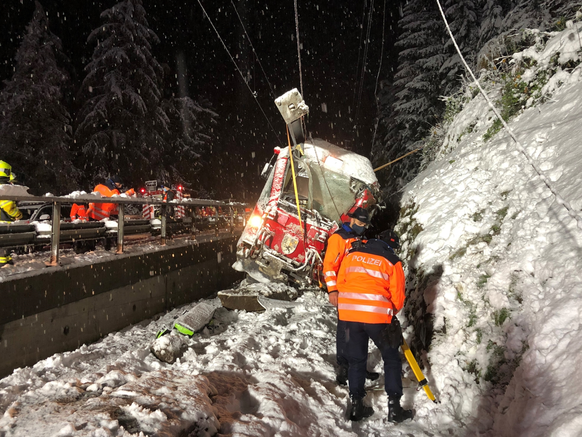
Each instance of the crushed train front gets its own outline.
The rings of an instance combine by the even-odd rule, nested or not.
[[[294,150],[292,160],[288,148],[275,149],[276,159],[260,197],[237,244],[237,261],[233,267],[246,273],[256,280],[262,282],[272,281],[302,285],[318,282],[322,261],[322,253],[328,238],[342,222],[348,220],[346,214],[358,207],[367,208],[372,214],[379,199],[379,186],[370,161],[364,157],[321,140],[316,139],[304,143],[300,151]],[[293,161],[294,178],[291,163]]]

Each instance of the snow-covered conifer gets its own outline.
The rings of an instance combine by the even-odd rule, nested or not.
[[[479,6],[476,0],[468,0],[461,2],[454,0],[446,0],[444,3],[444,11],[455,39],[469,65],[473,65],[477,51],[477,45],[479,34],[479,22],[478,24]],[[444,94],[448,95],[458,89],[460,82],[459,77],[465,74],[465,69],[450,38],[446,38],[444,47],[446,52],[447,58],[441,68],[441,72],[443,76],[442,87]]]
[[[146,178],[164,178],[163,158],[167,147],[166,137],[169,131],[169,120],[162,103],[163,69],[152,53],[152,44],[159,42],[157,35],[149,27],[141,0],[124,0],[101,14],[103,23],[90,34],[88,41],[96,45],[90,62],[86,67],[87,75],[83,82],[79,96],[83,104],[77,116],[77,126],[75,137],[84,157],[86,178],[98,183],[108,174],[123,173],[126,183],[135,184]]]
[[[202,158],[210,152],[212,146],[213,138],[211,134],[212,128],[216,123],[217,114],[189,97],[172,97],[164,101],[164,107],[170,122],[170,126],[168,139],[169,145],[168,153],[164,157],[164,167],[167,172],[168,180],[184,182],[191,181],[202,164]]]
[[[396,120],[400,125],[404,149],[422,137],[435,122],[442,107],[439,97],[441,92],[439,71],[446,59],[443,51],[444,39],[444,27],[434,3],[426,0],[412,0],[404,7],[404,14],[398,25],[402,30],[396,44],[400,49],[398,61],[398,70],[395,76],[395,85],[403,88],[397,95],[397,100],[394,105],[394,110],[397,111]]]
[[[66,107],[64,97],[67,89],[70,85],[70,78],[64,66],[67,61],[60,39],[49,30],[48,18],[40,3],[36,1],[36,6],[32,20],[28,25],[20,46],[16,54],[14,73],[11,79],[7,80],[0,96],[0,110],[2,114],[0,129],[1,159],[10,163],[18,177],[17,182],[28,185],[34,194],[43,194],[48,191],[55,193],[61,192],[65,193],[77,187],[78,172],[71,163],[72,130],[70,114]]]

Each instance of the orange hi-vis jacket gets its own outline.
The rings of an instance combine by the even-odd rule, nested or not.
[[[83,221],[87,221],[88,219],[87,209],[84,204],[78,204],[74,203],[72,206],[70,214],[70,218],[72,221],[78,218],[79,219]]]
[[[117,208],[115,204],[111,203],[89,203],[89,208],[87,212],[89,217],[95,220],[101,220],[105,218],[109,218],[111,214],[116,214]],[[105,184],[100,184],[95,187],[94,192],[99,192],[102,197],[111,197],[116,194],[117,196],[121,193],[116,189],[111,190]]]
[[[338,291],[337,284],[337,273],[344,257],[348,252],[353,242],[358,239],[358,235],[345,223],[340,229],[330,236],[327,242],[327,247],[325,257],[323,263],[323,271],[328,293],[334,292]]]
[[[392,317],[404,306],[405,292],[405,279],[401,261],[387,244],[380,240],[370,240],[353,248],[345,258],[341,266],[338,277],[338,315],[340,320],[372,324],[391,323]]]

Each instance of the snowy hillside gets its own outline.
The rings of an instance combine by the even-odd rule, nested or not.
[[[348,390],[335,384],[335,312],[319,290],[307,291],[293,308],[271,309],[261,314],[218,309],[212,326],[188,340],[185,355],[173,364],[160,363],[148,350],[157,330],[170,324],[182,308],[68,353],[58,354],[0,380],[0,436],[290,436],[582,436],[582,378],[576,371],[582,352],[580,329],[582,321],[582,232],[503,131],[496,131],[491,111],[469,83],[458,112],[450,119],[445,140],[423,172],[405,188],[399,229],[403,242],[401,253],[409,281],[408,300],[401,318],[408,342],[424,364],[425,374],[440,404],[431,403],[422,391],[416,391],[413,373],[405,365],[403,406],[416,409],[415,420],[396,425],[386,422],[386,395],[378,384],[371,385],[366,400],[377,412],[370,418],[354,424],[344,419]],[[523,145],[566,200],[579,212],[582,208],[582,82],[578,39],[571,29],[532,38],[533,45],[508,60],[504,74],[489,74],[484,84],[495,100],[520,102],[509,123]],[[382,371],[379,350],[370,347],[369,368]]]
[[[427,356],[431,375],[443,403],[426,415],[436,423],[445,423],[470,430],[469,436],[484,433],[493,436],[582,436],[582,378],[572,373],[582,353],[582,341],[579,336],[582,298],[582,231],[555,198],[504,131],[492,135],[493,115],[480,95],[468,102],[451,124],[442,153],[406,189],[402,202],[400,229],[406,242],[401,256],[408,261],[408,278],[413,281],[408,308],[409,332],[418,347],[431,345]],[[540,37],[531,48],[513,56],[505,77],[505,85],[485,82],[494,99],[506,100],[507,82],[511,84],[513,96],[519,89],[526,109],[509,123],[521,143],[561,194],[579,214],[582,207],[582,125],[582,90],[580,62],[581,45],[575,31],[567,29],[563,32]]]

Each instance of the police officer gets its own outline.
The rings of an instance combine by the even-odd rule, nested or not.
[[[385,390],[389,398],[388,409],[388,419],[392,422],[400,422],[413,417],[412,410],[404,410],[399,403],[403,392],[401,376],[402,366],[398,349],[401,343],[402,335],[396,315],[403,307],[405,298],[405,278],[401,262],[391,246],[398,246],[398,239],[395,233],[390,231],[380,234],[380,238],[351,244],[352,248],[343,261],[338,274],[338,314],[346,329],[346,353],[349,364],[348,378],[351,403],[349,410],[349,420],[357,421],[372,415],[375,410],[363,404],[369,338],[373,341],[380,351],[384,362],[385,382]]]
[[[326,251],[323,264],[323,270],[330,303],[337,307],[338,294],[337,281],[337,273],[344,258],[348,251],[351,247],[353,242],[361,238],[366,228],[370,222],[370,217],[368,211],[358,206],[353,212],[348,214],[350,221],[343,223],[341,227],[328,239]],[[336,359],[339,367],[336,381],[341,385],[346,385],[348,377],[348,361],[345,355],[345,327],[342,321],[338,320],[336,336]],[[367,379],[374,380],[378,378],[380,374],[373,372],[366,372]]]

